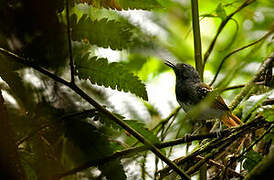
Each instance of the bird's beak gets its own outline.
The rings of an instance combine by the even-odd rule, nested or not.
[[[175,69],[175,65],[170,62],[166,60],[165,60],[164,64],[165,62],[165,64],[173,69]]]

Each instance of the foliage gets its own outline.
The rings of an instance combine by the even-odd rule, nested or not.
[[[92,6],[99,8],[109,8],[119,10],[121,10],[126,9],[124,10],[131,9],[140,9],[149,10],[155,8],[159,8],[161,7],[157,0],[136,0],[132,1],[122,0],[75,0],[76,3],[86,3]]]
[[[145,86],[139,79],[127,70],[124,66],[119,63],[114,62],[109,64],[107,61],[107,59],[94,57],[90,58],[88,53],[82,57],[75,57],[75,63],[77,74],[80,79],[89,79],[92,84],[96,84],[100,86],[103,85],[106,87],[111,87],[112,89],[116,89],[120,91],[122,90],[126,92],[129,91],[144,99],[144,100],[148,100],[146,91]]]
[[[0,147],[4,149],[0,152],[0,168],[7,164],[1,157],[11,157],[1,153],[8,149],[3,142],[13,146],[17,152],[9,153],[14,155],[9,161],[9,166],[21,162],[22,167],[18,166],[18,170],[25,173],[25,179],[112,179],[155,179],[158,174],[175,178],[176,174],[171,170],[165,174],[165,165],[158,157],[154,155],[126,129],[117,124],[109,114],[113,115],[141,135],[144,139],[160,146],[163,141],[172,141],[183,136],[191,129],[196,130],[198,125],[191,122],[183,111],[179,111],[174,92],[174,75],[161,61],[165,60],[188,63],[195,67],[193,37],[192,32],[191,1],[159,0],[60,0],[36,1],[0,0],[0,14],[2,18],[0,23],[0,90],[4,98],[1,109],[7,110],[8,119],[1,121],[0,132],[9,132],[8,136],[4,134],[0,138]],[[222,63],[221,71],[212,86],[222,89],[221,95],[228,104],[240,93],[242,85],[247,84],[258,70],[261,63],[274,51],[273,34],[273,7],[270,1],[229,1],[206,0],[199,2],[199,17],[193,17],[200,21],[203,56],[213,42],[215,43],[205,65],[204,79],[209,85]],[[204,160],[211,166],[216,166],[215,172],[208,171],[212,179],[226,179],[237,178],[240,174],[244,176],[266,158],[273,144],[273,117],[273,64],[264,70],[245,92],[240,103],[233,113],[246,123],[248,128],[244,129],[226,130],[227,134],[216,139],[204,138],[202,134],[208,133],[207,129],[197,130],[198,136],[189,135],[179,141],[184,142],[190,137],[197,137],[187,143],[180,143],[176,146],[165,143],[169,148],[161,150],[169,159],[182,160],[181,156],[191,159],[183,163],[182,170],[187,171]],[[243,165],[245,172],[229,173],[231,171],[222,171],[223,165],[230,169],[239,164]],[[98,103],[101,109],[81,98],[80,90],[84,90],[87,96]],[[55,77],[63,78],[62,84],[42,73],[41,67],[47,70]],[[249,134],[244,141],[240,137],[241,132]],[[245,46],[225,60],[221,62],[230,53]],[[70,82],[71,74],[75,75],[75,82]],[[3,48],[17,55],[4,53]],[[211,127],[214,123],[208,122],[205,127]],[[194,152],[199,152],[199,156],[192,157]],[[249,4],[240,10],[244,2]],[[28,66],[39,67],[38,71]],[[75,92],[75,87],[81,89]],[[221,149],[226,144],[231,145]]]
[[[84,15],[80,18],[78,22],[77,23],[77,18],[75,14],[71,16],[72,39],[75,40],[80,41],[84,39],[86,39],[93,44],[95,44],[99,46],[107,48],[109,46],[113,49],[120,49],[128,47],[131,42],[132,33],[129,30],[130,27],[120,22],[116,22],[113,20],[102,19],[98,21],[93,21],[85,15]],[[103,31],[103,36],[98,36],[99,33],[100,35]]]
[[[243,165],[244,168],[250,171],[259,163],[262,158],[262,156],[258,153],[254,151],[249,151],[247,155],[246,154],[247,158]]]

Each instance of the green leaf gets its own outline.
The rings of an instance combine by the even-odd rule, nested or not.
[[[160,141],[157,137],[157,136],[154,135],[152,131],[149,131],[146,127],[145,129],[145,124],[141,123],[140,121],[134,120],[126,120],[125,122],[131,127],[137,131],[141,134],[147,139],[151,142],[154,143],[160,143]]]
[[[219,3],[216,9],[216,13],[218,17],[220,17],[223,21],[226,17],[226,13],[224,8],[222,4],[223,3]]]
[[[89,79],[92,84],[96,84],[100,86],[111,87],[112,89],[116,89],[120,91],[130,92],[144,99],[144,100],[148,100],[146,89],[144,84],[135,76],[131,73],[120,63],[115,62],[111,63],[108,63],[107,59],[94,57],[90,58],[87,53],[84,57],[78,56],[75,58],[75,62],[77,73],[80,79]]]
[[[123,128],[108,117],[105,115],[101,113],[97,114],[99,115],[99,121],[104,124],[105,127],[109,127],[114,129],[117,130],[123,130]],[[116,116],[123,120],[125,118],[119,114],[111,112]]]
[[[131,0],[133,1],[125,0],[118,0],[119,3],[123,10],[124,9],[138,9],[149,10],[157,8],[161,8],[161,5],[156,1],[158,0]]]
[[[141,55],[142,54],[130,54],[128,57],[126,62],[123,62],[123,64],[125,64],[127,68],[134,72],[138,72],[148,60],[149,58],[149,57]]]
[[[254,151],[249,151],[246,156],[248,158],[244,161],[243,166],[245,170],[246,168],[249,172],[261,161],[262,157],[260,154]]]
[[[76,3],[83,3],[83,2],[98,8],[107,8],[119,10],[126,9],[139,9],[148,10],[156,8],[160,8],[161,6],[158,2],[157,0],[117,0],[75,0]]]
[[[83,15],[77,22],[77,17],[74,13],[71,17],[72,39],[75,40],[79,41],[87,39],[91,44],[94,44],[98,46],[106,48],[110,47],[112,49],[117,49],[121,50],[121,49],[130,47],[133,43],[133,33],[129,30],[133,29],[133,26],[127,23],[119,21],[109,20],[105,18],[103,19],[92,21],[87,15]]]
[[[274,111],[273,107],[271,108],[265,109],[261,112],[262,116],[267,120],[265,121],[274,122]]]

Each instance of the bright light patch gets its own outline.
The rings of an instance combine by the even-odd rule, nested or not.
[[[165,72],[167,73],[162,73],[158,76],[151,82],[147,84],[146,88],[148,93],[149,103],[153,104],[160,111],[164,117],[168,116],[173,109],[174,107],[178,106],[178,104],[176,100],[175,91],[175,75],[169,72]]]
[[[123,51],[119,51],[113,50],[110,48],[99,48],[97,49],[96,49],[95,53],[98,57],[107,58],[108,60],[108,62],[116,62],[121,60],[121,54],[126,53]]]
[[[215,30],[214,20],[211,18],[208,18],[204,19],[200,21],[200,25],[201,35],[207,37],[212,37],[212,32],[216,31]]]
[[[4,90],[1,90],[2,92],[3,97],[5,101],[7,101],[11,104],[15,106],[16,108],[20,108],[19,107],[15,99],[8,93]]]
[[[26,69],[24,73],[24,77],[23,77],[25,81],[32,83],[33,85],[34,86],[38,88],[42,86],[41,80],[33,74],[32,70],[28,69]]]
[[[165,31],[152,21],[151,22],[150,18],[153,14],[154,13],[142,10],[128,10],[126,11],[121,11],[120,14],[125,17],[131,21],[131,23],[135,24],[141,27],[144,31],[149,33],[153,35],[157,35],[159,37],[166,37],[166,35]]]

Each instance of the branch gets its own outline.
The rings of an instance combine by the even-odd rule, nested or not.
[[[238,133],[236,137],[236,135],[231,137],[229,140],[230,141],[224,142],[217,147],[211,150],[212,151],[208,154],[201,160],[193,166],[186,171],[189,174],[191,174],[195,172],[199,169],[200,169],[201,166],[208,161],[217,154],[222,151],[231,144],[239,137],[240,137],[242,136],[238,136]]]
[[[146,146],[139,146],[141,147],[128,148],[128,149],[116,152],[108,156],[102,158],[95,161],[86,162],[86,163],[78,167],[72,169],[68,171],[57,175],[58,179],[62,178],[66,176],[71,175],[84,170],[93,166],[97,166],[102,165],[109,161],[119,158],[125,158],[130,156],[131,155],[136,154],[143,151],[149,150],[150,149]],[[174,140],[162,143],[158,143],[154,145],[160,149],[185,143],[191,142],[197,140],[201,140],[209,138],[224,137],[228,135],[231,133],[231,129],[226,129],[218,133],[211,133],[203,135],[195,135],[191,136],[187,135],[181,138]]]
[[[69,0],[66,0],[66,12],[67,28],[68,43],[69,53],[69,57],[70,61],[69,66],[70,64],[71,79],[71,83],[73,83],[74,85],[75,80],[74,73],[75,73],[73,60],[72,53],[71,37],[70,21],[69,16]]]
[[[203,69],[202,52],[201,40],[200,33],[200,27],[199,22],[200,24],[199,17],[198,0],[191,0],[192,14],[192,23],[194,39],[194,43],[195,59],[195,64],[196,68],[199,73],[201,79],[203,80]]]
[[[210,84],[211,87],[212,85],[215,81],[216,81],[217,77],[220,72],[223,65],[228,58],[232,55],[244,49],[252,46],[256,44],[265,39],[274,32],[274,29],[272,29],[272,30],[265,34],[264,36],[257,40],[249,44],[235,50],[226,55],[222,60],[219,66],[218,67],[218,68],[214,77]]]
[[[274,53],[271,53],[270,57],[267,58],[262,64],[258,71],[254,76],[245,86],[241,91],[233,100],[230,105],[230,109],[233,110],[237,107],[237,106],[242,100],[253,86],[254,86],[254,82],[258,81],[262,73],[269,67],[273,67],[274,59]]]
[[[228,166],[229,168],[230,164],[234,164],[232,163],[234,162],[238,159],[239,159],[245,155],[245,153],[246,153],[251,150],[252,150],[253,146],[255,145],[264,138],[264,136],[268,134],[273,129],[274,125],[273,124],[263,133],[265,134],[263,134],[256,140],[247,148],[239,155],[231,160]]]
[[[221,169],[225,169],[226,167],[224,165],[217,162],[211,159],[209,159],[209,161],[207,163],[213,166],[215,166]],[[238,177],[243,178],[244,176],[237,172],[235,170],[228,167],[228,168],[227,170],[233,174]],[[202,160],[205,158],[199,155],[195,157],[198,158],[196,159]]]
[[[225,26],[232,17],[241,10],[246,7],[250,4],[256,1],[254,0],[246,0],[243,4],[239,6],[236,10],[226,17],[221,23],[211,43],[204,56],[203,61],[204,59],[203,70],[204,68],[209,56],[211,53],[213,49],[218,37],[222,31]]]
[[[29,61],[24,58],[2,48],[0,48],[0,52],[1,52],[7,56],[12,57],[12,61],[13,60],[21,64],[31,67],[36,70],[45,75],[56,81],[68,87],[84,99],[91,105],[97,109],[100,112],[104,114],[109,118],[115,122],[141,142],[150,148],[150,150],[174,170],[179,175],[184,179],[189,179],[191,178],[177,166],[174,162],[169,159],[156,147],[149,141],[142,136],[139,132],[132,128],[122,120],[120,118],[113,114],[98,103],[93,99],[86,94],[86,93],[73,83],[68,82],[61,78]]]
[[[175,140],[155,144],[156,147],[160,149],[173,146],[191,142],[197,140],[202,140],[210,138],[217,138],[215,137],[222,138],[228,136],[240,130],[241,129],[245,129],[243,130],[249,129],[253,126],[255,126],[259,128],[265,125],[266,122],[262,122],[262,119],[257,119],[243,126],[234,128],[235,129],[226,129],[222,131],[217,134],[216,132],[203,135],[195,135],[191,136],[187,135],[181,138],[179,138]],[[141,146],[139,147],[135,147],[116,152],[108,156],[102,158],[95,161],[86,162],[86,163],[70,170],[66,172],[57,175],[55,176],[59,178],[58,179],[71,175],[84,170],[93,166],[97,166],[102,165],[112,160],[119,158],[119,159],[128,157],[135,154],[139,153],[150,149],[146,146]]]
[[[246,84],[242,84],[238,85],[232,86],[224,88],[223,88],[219,90],[221,92],[229,90],[232,90],[245,87]],[[256,85],[264,85],[265,83],[265,81],[261,81],[259,82],[255,82]],[[219,88],[215,89],[218,90],[218,89]]]
[[[224,139],[222,138],[224,137],[220,137],[212,141],[208,144],[204,146],[201,147],[190,154],[184,157],[175,160],[178,165],[181,165],[199,155],[203,153],[210,152],[214,149],[217,148],[228,141],[231,142],[231,140],[235,141],[236,140],[242,136],[248,133],[253,132],[257,129],[264,127],[269,125],[270,123],[266,121],[263,121],[263,117],[261,116],[258,117],[252,121],[239,127],[238,127],[231,129],[231,132],[229,136]],[[169,173],[171,169],[168,167],[166,167],[158,172],[158,173],[163,174],[168,174],[168,171]]]

